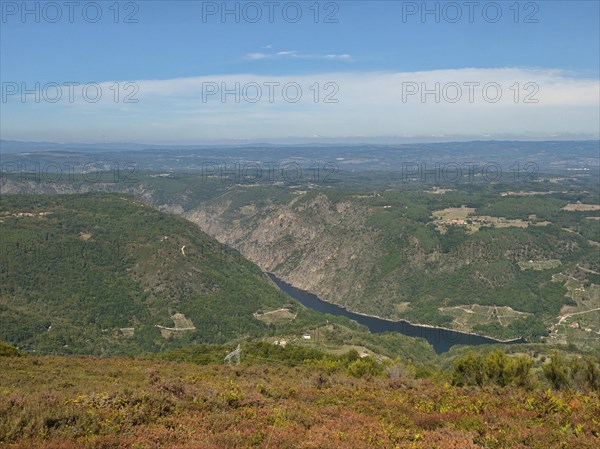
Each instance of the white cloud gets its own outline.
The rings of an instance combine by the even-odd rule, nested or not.
[[[325,58],[330,59],[334,59],[347,60],[351,59],[350,55],[348,54],[342,54],[338,55],[334,54],[325,55]]]
[[[272,53],[256,52],[246,54],[244,59],[253,60],[269,59],[292,58],[319,60],[331,60],[350,61],[352,57],[348,54],[304,54],[294,50],[285,50]]]
[[[246,60],[247,59],[253,60],[264,59],[269,57],[269,55],[262,53],[250,53],[245,56]]]
[[[83,136],[111,132],[121,135],[146,135],[148,141],[154,138],[193,141],[229,138],[266,139],[319,136],[324,139],[338,137],[362,136],[366,139],[379,136],[526,135],[552,135],[581,134],[598,136],[600,119],[600,84],[598,80],[577,78],[558,70],[509,68],[493,69],[464,68],[466,69],[413,72],[336,72],[307,75],[272,76],[247,74],[136,81],[138,104],[115,103],[110,96],[112,81],[100,84],[107,96],[97,103],[53,104],[9,102],[3,105],[2,126],[10,136],[10,130],[23,128],[19,123],[50,130],[76,122]],[[282,88],[287,85],[289,98],[294,99],[298,85],[303,92],[297,102],[287,101]],[[497,87],[503,93],[497,102],[491,102]],[[457,85],[462,90],[460,98],[454,103]],[[273,102],[269,101],[269,86],[273,86]],[[254,102],[258,87],[263,96]],[[483,88],[488,84],[487,101]],[[222,97],[223,87],[230,92]]]

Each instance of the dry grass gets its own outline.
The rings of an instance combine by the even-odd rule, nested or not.
[[[474,214],[476,210],[475,208],[470,208],[463,206],[459,208],[448,208],[441,210],[435,211],[431,214],[438,219],[445,222],[451,220],[457,220],[466,219],[470,215]]]
[[[525,228],[532,224],[539,226],[544,226],[550,224],[549,222],[540,222],[532,223],[529,221],[525,221],[518,219],[510,219],[503,217],[498,217],[483,215],[475,215],[476,209],[463,206],[459,208],[448,208],[432,212],[437,229],[442,233],[445,233],[448,226],[456,225],[465,227],[471,234],[476,232],[483,226],[487,226],[492,225],[498,228],[512,227]]]
[[[580,203],[576,203],[570,203],[563,207],[562,210],[569,211],[595,211],[600,210],[600,205],[596,205]]]

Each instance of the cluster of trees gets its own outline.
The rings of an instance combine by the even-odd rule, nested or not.
[[[550,384],[556,389],[564,389],[568,388],[582,390],[592,390],[600,393],[600,365],[597,358],[590,356],[582,358],[575,355],[567,357],[555,350],[552,356],[550,362],[543,366],[543,373]]]
[[[386,365],[377,360],[371,356],[360,356],[356,350],[353,349],[340,356],[327,355],[325,358],[306,360],[305,364],[330,374],[334,373],[345,372],[353,377],[360,378],[367,376],[376,376],[384,373]]]
[[[451,377],[452,384],[457,386],[474,385],[481,386],[489,384],[503,386],[514,385],[528,388],[532,386],[534,381],[531,372],[533,365],[533,361],[530,357],[524,356],[510,357],[500,350],[494,350],[485,357],[479,353],[470,352],[454,361]]]
[[[470,352],[454,360],[451,375],[451,383],[458,386],[473,385],[479,386],[490,385],[507,386],[511,385],[526,388],[534,388],[539,382],[538,378],[533,371],[534,360],[530,357],[523,355],[513,357],[506,354],[501,350],[494,350],[484,357],[481,353]],[[574,355],[567,358],[556,350],[548,361],[542,367],[543,378],[555,389],[571,389],[600,392],[600,364],[598,359],[591,356],[581,357]]]
[[[496,198],[488,204],[478,209],[478,213],[482,215],[488,215],[513,219],[517,219],[528,220],[530,214],[536,214],[539,219],[555,221],[561,212],[561,208],[567,204],[567,200],[555,198],[550,196],[542,197],[526,196],[524,197],[507,197],[499,199]]]

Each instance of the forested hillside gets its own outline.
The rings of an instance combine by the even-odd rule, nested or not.
[[[314,320],[314,316],[274,287],[257,267],[205,234],[193,224],[181,218],[159,212],[136,201],[133,197],[115,194],[86,194],[58,196],[3,196],[0,211],[0,233],[2,237],[0,266],[0,338],[27,350],[68,353],[120,353],[158,350],[167,346],[178,346],[193,342],[224,342],[237,338],[270,334],[269,325],[252,317],[254,312],[287,306],[295,319],[281,325],[281,329],[301,329]]]
[[[579,318],[592,326],[568,338],[586,348],[600,330],[596,324],[600,305],[598,249],[599,242],[596,197],[588,192],[549,194],[534,192],[517,197],[500,186],[475,190],[471,188],[361,194],[340,190],[291,191],[292,195],[284,196],[280,189],[270,187],[238,186],[185,214],[189,219],[197,223],[208,233],[236,248],[264,269],[271,271],[293,285],[316,293],[323,298],[359,312],[420,323],[427,323],[504,338],[524,336],[535,340],[549,335],[560,314],[586,312]],[[560,335],[554,339],[565,343],[565,335]]]

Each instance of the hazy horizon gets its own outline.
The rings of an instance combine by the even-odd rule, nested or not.
[[[58,4],[3,2],[0,36],[2,93],[1,138],[28,141],[83,142],[140,142],[170,144],[197,144],[201,142],[277,142],[441,140],[507,139],[600,138],[600,31],[598,2],[568,2],[474,3],[469,6],[455,2],[357,2],[275,3],[270,8],[259,2],[169,2],[151,1],[67,8]]]

